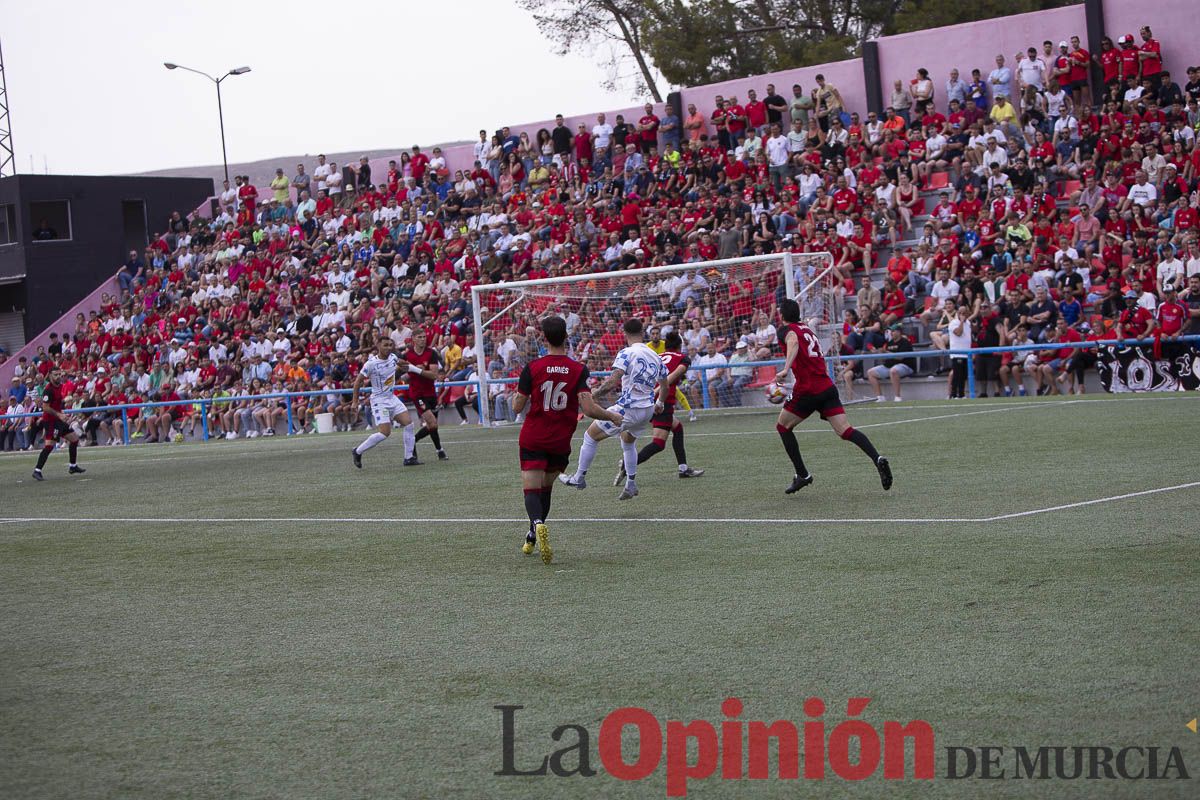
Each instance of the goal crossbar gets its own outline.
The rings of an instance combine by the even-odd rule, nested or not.
[[[473,326],[476,333],[476,369],[479,382],[478,404],[481,422],[486,425],[491,417],[489,384],[491,383],[486,342],[486,335],[489,323],[502,317],[533,294],[545,296],[545,292],[531,292],[546,287],[577,284],[606,279],[622,280],[674,273],[727,271],[731,268],[759,264],[781,265],[786,296],[793,299],[811,297],[817,289],[828,277],[833,267],[833,258],[830,252],[802,253],[786,252],[728,259],[720,259],[673,265],[505,282],[472,286],[472,304]],[[499,291],[512,292],[517,295],[487,320],[483,319],[483,299],[486,294]],[[822,264],[816,275],[803,284],[797,292],[795,269],[798,258],[809,263],[817,261]]]

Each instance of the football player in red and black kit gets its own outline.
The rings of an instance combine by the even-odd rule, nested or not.
[[[522,371],[512,403],[513,411],[518,414],[529,408],[519,436],[519,451],[525,507],[531,524],[522,551],[531,555],[536,544],[544,563],[549,564],[552,558],[546,523],[550,509],[552,489],[556,479],[569,463],[572,436],[576,430],[579,410],[590,418],[621,424],[622,415],[606,410],[594,401],[588,385],[589,372],[585,365],[566,356],[566,324],[562,317],[551,316],[542,320],[541,329],[548,347],[548,354],[528,363]]]
[[[678,396],[677,387],[690,365],[690,359],[682,353],[683,343],[679,334],[673,331],[664,336],[665,351],[660,355],[668,373],[666,380],[669,386],[663,411],[652,417],[653,439],[638,454],[637,463],[641,464],[664,450],[667,436],[672,433],[672,446],[677,459],[680,479],[698,477],[704,474],[704,469],[694,469],[687,464],[682,422],[673,419],[675,403]],[[626,475],[623,459],[619,465],[618,473],[613,485],[618,487],[625,482]]]
[[[436,449],[439,460],[445,460],[449,457],[442,448],[438,431],[437,404],[435,382],[440,376],[442,367],[441,355],[434,349],[427,347],[427,333],[418,327],[412,334],[412,345],[402,357],[408,362],[408,389],[409,398],[415,406],[423,425],[416,433],[415,440],[419,441],[427,436],[431,439]],[[410,457],[416,458],[415,444]]]
[[[795,378],[793,389],[778,417],[777,428],[785,449],[795,468],[795,478],[785,493],[791,494],[812,483],[814,479],[805,467],[793,429],[813,412],[819,413],[842,439],[852,442],[865,452],[876,465],[884,491],[890,489],[893,479],[888,460],[878,453],[866,435],[851,426],[844,412],[837,389],[828,374],[816,335],[808,326],[800,322],[800,306],[795,300],[785,299],[780,302],[780,313],[784,323],[778,335],[786,350],[786,360],[776,377],[780,384],[785,383],[789,370]]]
[[[76,461],[79,436],[71,427],[63,411],[64,401],[64,393],[61,384],[61,370],[53,366],[47,376],[47,381],[42,390],[42,414],[40,421],[44,434],[44,445],[38,457],[37,465],[33,471],[33,478],[39,481],[44,480],[42,470],[57,441],[64,438],[69,444],[69,465],[68,474],[83,474],[85,469],[77,465]]]

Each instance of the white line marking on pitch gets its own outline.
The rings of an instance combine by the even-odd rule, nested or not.
[[[1188,483],[1112,496],[1090,500],[1058,505],[1045,508],[999,515],[980,519],[979,522],[994,522],[1094,505],[1120,501],[1132,498],[1191,488],[1200,486],[1200,480]]]
[[[956,518],[779,518],[772,519],[659,517],[655,518],[574,517],[554,518],[555,523],[698,523],[773,525],[804,524],[929,524],[936,523],[983,524],[1113,502],[1161,493],[1200,487],[1200,480],[1176,485],[988,517]],[[441,523],[470,524],[527,524],[527,518],[376,518],[354,517],[206,517],[169,518],[129,517],[76,518],[70,517],[0,517],[0,523],[85,523],[212,524],[312,523],[317,524],[437,524]]]

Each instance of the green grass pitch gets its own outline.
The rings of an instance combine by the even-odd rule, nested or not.
[[[43,484],[30,480],[34,454],[0,455],[0,796],[11,798],[665,797],[664,768],[637,784],[612,778],[501,777],[500,704],[518,705],[516,759],[526,769],[555,749],[549,732],[568,722],[588,728],[594,769],[600,719],[619,706],[642,706],[664,720],[721,719],[721,700],[738,696],[749,720],[803,720],[806,697],[825,699],[827,729],[843,719],[847,697],[871,697],[867,721],[926,719],[936,731],[938,778],[932,781],[693,781],[692,797],[1107,797],[1195,796],[1197,781],[945,781],[945,747],[953,745],[1177,745],[1193,774],[1200,769],[1200,738],[1183,727],[1200,709],[1200,627],[1196,589],[1200,487],[1195,395],[856,405],[847,412],[893,463],[896,487],[884,494],[869,460],[815,419],[801,427],[800,445],[817,482],[793,497],[783,495],[791,475],[769,411],[707,416],[686,426],[689,461],[709,471],[701,480],[678,481],[670,447],[639,470],[640,497],[618,504],[611,479],[620,448],[603,442],[587,491],[556,489],[550,526],[556,561],[549,567],[519,552],[524,528],[515,429],[442,428],[450,461],[439,463],[423,440],[424,468],[402,468],[399,435],[366,454],[364,471],[353,470],[349,451],[362,434],[81,451],[87,475],[68,479],[65,453],[53,454]]]

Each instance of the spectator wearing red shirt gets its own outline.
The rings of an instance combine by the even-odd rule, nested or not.
[[[1132,35],[1126,34],[1118,40],[1121,47],[1119,54],[1121,68],[1120,73],[1121,82],[1132,79],[1136,84],[1140,74],[1141,64],[1140,51],[1134,43]]]
[[[764,102],[757,99],[757,94],[753,88],[748,91],[748,101],[744,109],[747,122],[752,129],[760,129],[767,124],[767,108]]]
[[[1161,44],[1153,36],[1149,26],[1143,26],[1140,31],[1143,42],[1138,51],[1138,58],[1140,62],[1141,78],[1155,78],[1162,70]]]
[[[1155,325],[1154,314],[1139,303],[1139,296],[1137,291],[1129,290],[1124,295],[1126,309],[1120,313],[1117,323],[1117,330],[1118,338],[1124,340],[1134,340],[1146,338],[1150,335]]]
[[[1071,49],[1069,54],[1070,62],[1069,86],[1075,108],[1091,108],[1091,97],[1088,71],[1091,60],[1091,56],[1089,52],[1081,47],[1081,42],[1078,35],[1070,36]]]
[[[741,143],[746,134],[746,109],[738,103],[736,96],[731,96],[725,108],[725,121],[731,143],[729,147],[735,147]]]
[[[1121,59],[1120,51],[1116,49],[1110,37],[1106,36],[1101,40],[1101,53],[1092,60],[1101,67],[1105,89],[1109,90],[1118,85],[1120,81]]]
[[[643,155],[649,155],[652,148],[657,146],[657,137],[660,120],[654,113],[654,105],[648,102],[644,107],[644,115],[638,120],[637,127],[640,143],[640,148]]]
[[[1154,329],[1161,332],[1161,337],[1174,339],[1178,337],[1189,318],[1189,310],[1177,300],[1176,290],[1173,284],[1165,284],[1162,289],[1163,300],[1155,311]]]
[[[430,160],[428,156],[422,153],[418,145],[413,145],[412,150],[412,154],[409,163],[413,177],[417,184],[421,185]]]

